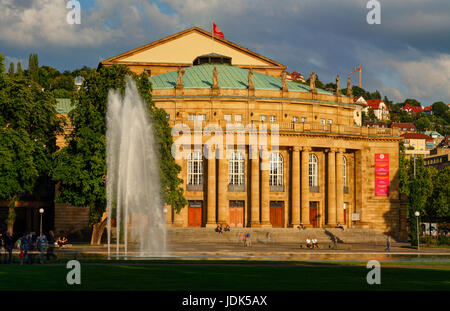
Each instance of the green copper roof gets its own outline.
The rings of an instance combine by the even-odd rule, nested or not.
[[[183,88],[211,88],[213,80],[213,68],[216,67],[219,74],[219,88],[224,89],[248,89],[248,74],[249,70],[228,65],[218,64],[203,64],[186,68],[183,77]],[[281,79],[276,77],[254,72],[254,87],[258,90],[281,90]],[[177,71],[174,71],[150,77],[153,89],[162,89],[175,88],[177,80]],[[287,80],[287,86],[289,91],[300,92],[309,92],[309,85],[294,82]],[[317,88],[317,93],[331,95],[334,93]]]
[[[72,105],[71,99],[61,98],[56,98],[56,104],[55,108],[58,114],[68,114],[74,107],[74,105]]]

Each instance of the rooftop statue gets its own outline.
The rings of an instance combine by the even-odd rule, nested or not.
[[[178,71],[177,79],[176,88],[183,88],[183,80],[184,70],[180,68]]]
[[[216,67],[214,67],[213,72],[213,83],[212,88],[215,89],[220,87],[218,85],[219,83],[218,71]]]

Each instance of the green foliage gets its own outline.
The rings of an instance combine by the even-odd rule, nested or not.
[[[12,200],[18,197],[31,194],[35,195],[35,189],[42,186],[48,178],[52,164],[51,160],[56,148],[56,139],[55,135],[60,129],[59,121],[54,108],[55,101],[51,94],[40,90],[30,80],[17,77],[12,77],[0,76],[0,196],[0,200]]]
[[[17,73],[18,77],[23,77],[24,72],[23,71],[22,67],[21,62],[18,62],[17,65]]]
[[[407,99],[404,101],[402,106],[407,105],[405,104],[409,104],[411,106],[421,106],[421,103],[415,99]]]
[[[13,62],[10,62],[9,71],[8,69],[8,74],[10,77],[14,77],[15,71],[15,67]]]
[[[433,187],[431,195],[426,205],[426,215],[430,217],[440,217],[438,218],[450,217],[450,202],[449,198],[450,192],[450,167],[448,166],[438,171],[434,169],[431,170],[432,173]]]
[[[405,148],[404,143],[402,140],[399,144],[399,193],[407,196],[409,193],[409,189],[408,185],[409,181],[408,170],[408,161],[406,160],[405,153]]]
[[[408,174],[409,178],[408,187],[408,215],[410,226],[410,236],[412,245],[417,245],[417,221],[420,221],[414,215],[417,210],[421,216],[426,214],[425,209],[427,202],[433,191],[433,176],[434,172],[428,168],[424,166],[424,160],[420,157],[415,160],[413,159],[410,160]]]
[[[36,54],[30,54],[29,59],[29,65],[28,69],[29,77],[32,81],[39,83],[39,70],[38,55]]]
[[[430,120],[425,116],[423,117],[422,117],[415,122],[415,125],[418,131],[421,132],[425,131],[429,129],[431,129],[432,126]]]
[[[5,69],[5,56],[4,58],[3,53],[0,53],[0,74],[4,73]]]
[[[69,115],[74,129],[67,146],[61,150],[57,156],[53,177],[56,181],[60,181],[59,196],[56,200],[70,203],[75,206],[91,208],[91,224],[98,223],[106,207],[106,193],[103,178],[106,173],[106,114],[108,93],[110,89],[120,90],[123,95],[127,76],[132,76],[136,82],[140,94],[149,108],[150,116],[154,122],[160,162],[161,180],[161,192],[166,203],[173,205],[176,209],[180,209],[186,204],[177,174],[180,170],[170,153],[172,138],[170,129],[165,112],[161,109],[157,109],[151,99],[151,84],[146,74],[138,76],[130,72],[128,67],[115,65],[110,67],[104,67],[97,71],[86,72],[84,86],[77,94],[78,105]]]
[[[438,117],[445,118],[446,115],[449,110],[448,105],[447,106],[444,102],[440,101],[441,102],[436,102],[432,104],[432,111],[434,115]]]
[[[54,80],[58,78],[57,77],[61,76],[60,72],[54,68],[49,66],[43,66],[39,68],[38,69],[38,83],[43,86],[46,90],[50,90],[56,88],[52,85],[54,84]]]

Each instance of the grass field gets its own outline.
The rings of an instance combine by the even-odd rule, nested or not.
[[[381,285],[367,285],[366,276],[369,271],[366,267],[347,263],[314,263],[234,262],[188,261],[115,263],[93,262],[82,262],[81,273],[81,285],[67,285],[66,280],[68,269],[62,264],[21,266],[17,265],[0,265],[0,290],[159,290],[286,290],[450,290],[450,267],[446,264],[414,263],[395,263],[394,267],[382,267],[381,272]]]

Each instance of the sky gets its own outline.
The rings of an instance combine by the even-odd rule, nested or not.
[[[145,0],[81,0],[81,24],[69,25],[66,18],[69,11],[66,7],[68,0],[0,0],[0,49],[8,63],[21,61],[23,68],[27,67],[29,53],[38,53],[40,65],[49,65],[61,71],[79,68],[85,65],[96,68],[100,61],[194,26],[210,31],[212,20],[218,25],[227,39],[287,66],[289,72],[296,70],[306,77],[314,71],[324,83],[333,82],[338,73],[345,85],[347,75],[358,65],[363,64],[362,87],[372,92],[378,90],[396,102],[402,102],[407,98],[416,98],[425,106],[437,101],[450,102],[450,0],[378,0],[381,9],[380,24],[368,24],[367,17],[373,7],[367,8],[368,0]],[[357,86],[358,81],[355,73],[352,83]]]

